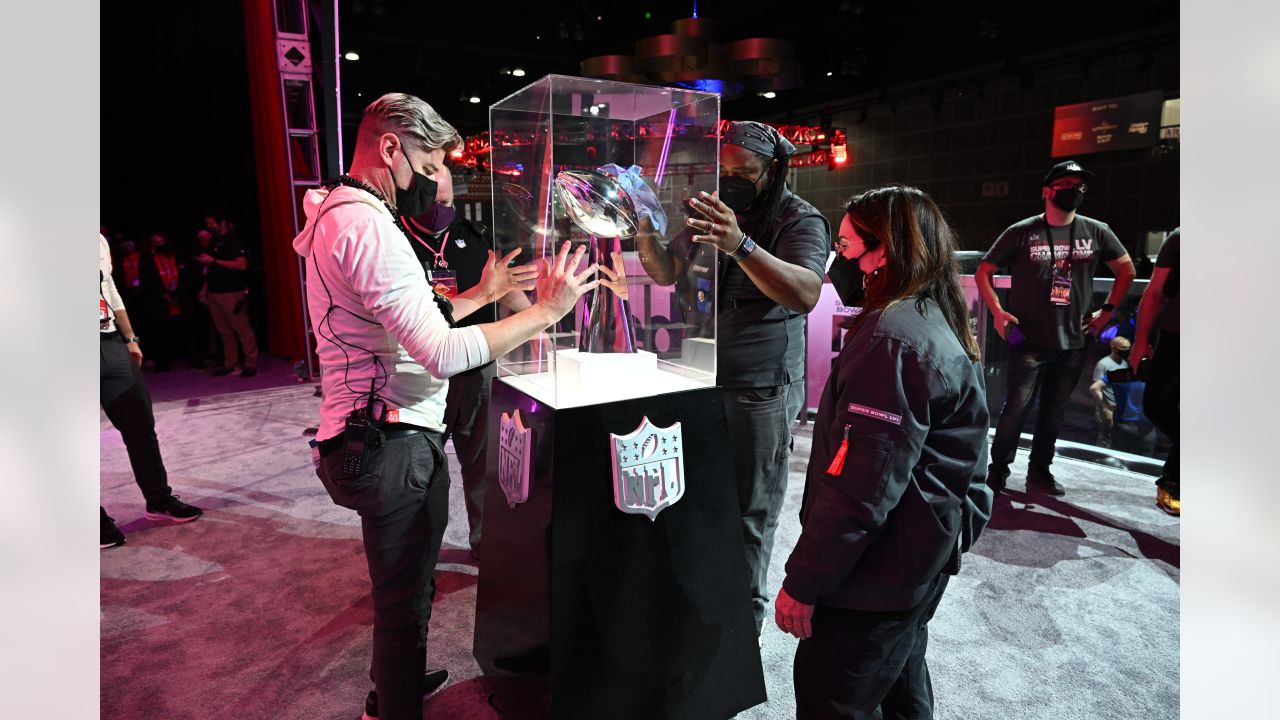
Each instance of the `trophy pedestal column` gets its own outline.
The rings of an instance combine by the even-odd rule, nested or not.
[[[494,381],[486,495],[477,596],[474,654],[495,689],[506,718],[658,720],[662,718],[708,720],[727,718],[767,700],[750,602],[740,520],[720,390],[713,387],[557,410],[500,378]],[[525,677],[510,684],[509,702],[503,702],[504,677]],[[543,683],[547,692],[529,692],[529,682]],[[527,472],[524,493],[512,478]],[[623,438],[620,452],[611,435]],[[512,507],[508,499],[527,498]],[[615,476],[615,456],[622,472]]]

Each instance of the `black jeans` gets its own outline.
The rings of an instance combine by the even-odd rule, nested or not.
[[[1147,369],[1147,385],[1144,397],[1144,412],[1154,425],[1171,439],[1172,444],[1158,484],[1178,498],[1180,490],[1179,443],[1180,369],[1180,350],[1179,333],[1161,333],[1156,342],[1152,358]]]
[[[1007,365],[1006,395],[991,449],[990,472],[1006,475],[1016,453],[1020,434],[1033,399],[1039,395],[1039,406],[1029,460],[1030,465],[1047,469],[1053,461],[1056,441],[1063,425],[1065,406],[1081,375],[1085,359],[1085,350],[1046,350],[1024,345],[1010,349]]]
[[[798,720],[930,720],[933,716],[933,691],[925,656],[928,642],[928,623],[933,616],[949,581],[949,575],[940,574],[933,587],[914,609],[898,612],[873,612],[849,610],[817,605],[812,620],[812,636],[798,644],[793,667]]]
[[[465,503],[469,526],[469,544],[472,552],[478,551],[482,531],[487,455],[491,385],[497,364],[491,363],[480,368],[453,376],[449,380],[445,418],[447,438],[451,437],[461,469]]]
[[[767,590],[768,572],[775,534],[788,483],[788,464],[793,445],[791,426],[805,400],[805,384],[803,378],[786,385],[761,388],[726,389],[723,394],[728,429],[731,440],[742,522],[753,608],[758,632],[762,629],[769,601]]]
[[[341,472],[343,453],[340,446],[322,455],[317,473],[335,503],[354,510],[360,514],[374,607],[372,676],[378,695],[380,720],[421,720],[426,662],[426,635],[435,591],[434,572],[448,517],[449,475],[439,433],[419,433],[387,440],[382,447],[370,451],[366,472],[356,477]]]
[[[121,336],[114,332],[100,336],[100,402],[110,422],[120,432],[128,453],[135,480],[142,492],[149,509],[172,495],[156,435],[152,403],[141,373],[134,363]]]

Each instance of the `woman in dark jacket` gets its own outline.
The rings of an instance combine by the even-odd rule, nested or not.
[[[793,665],[798,718],[932,718],[933,697],[925,659],[928,623],[953,573],[991,515],[992,493],[985,483],[989,418],[979,353],[954,264],[955,237],[931,197],[913,187],[889,186],[862,193],[848,202],[837,245],[840,255],[828,273],[845,304],[865,308],[850,328],[819,405],[801,515],[803,532],[786,565],[786,578],[774,606],[779,628],[801,639]]]

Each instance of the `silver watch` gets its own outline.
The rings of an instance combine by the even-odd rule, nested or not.
[[[140,337],[135,336],[130,338],[127,337],[123,339],[126,344],[135,343],[140,343]]]

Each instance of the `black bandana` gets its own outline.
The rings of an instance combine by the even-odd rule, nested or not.
[[[731,123],[723,138],[724,143],[737,145],[768,158],[789,157],[795,154],[796,147],[774,127],[754,121],[736,121]]]

